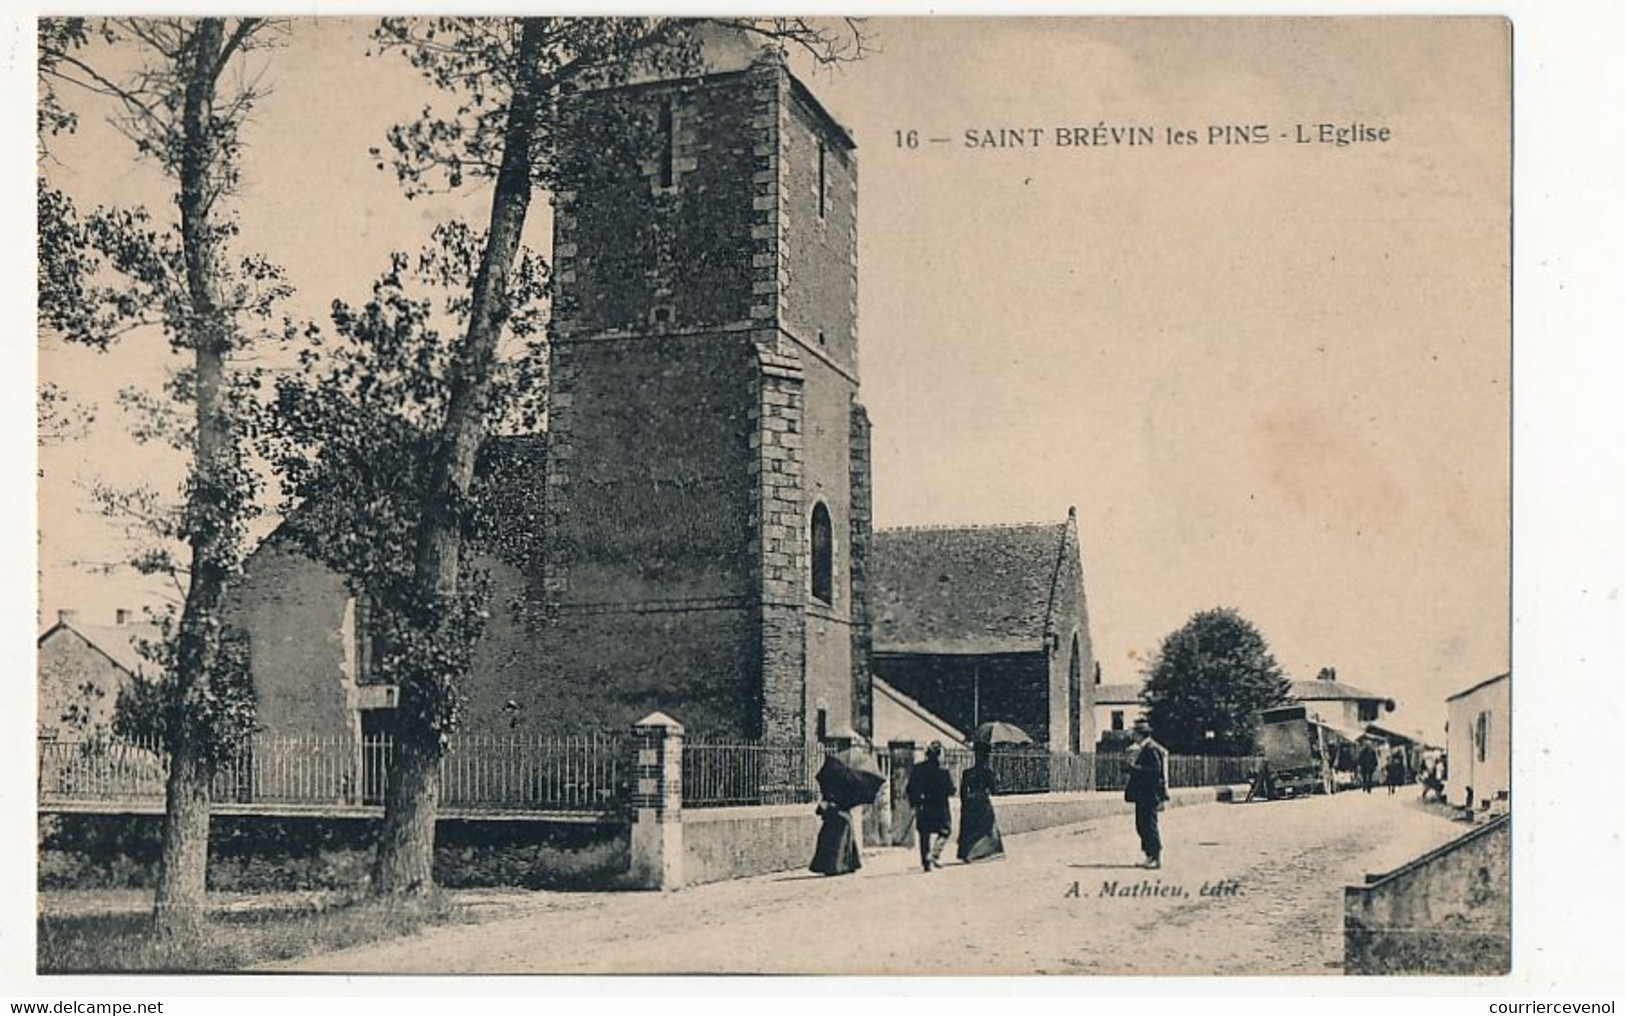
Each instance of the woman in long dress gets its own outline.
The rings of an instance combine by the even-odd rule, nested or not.
[[[815,849],[815,855],[809,867],[812,872],[827,875],[838,875],[852,872],[861,867],[861,859],[849,810],[841,807],[834,802],[826,799],[818,806],[817,813],[822,821]]]
[[[991,799],[996,787],[996,780],[989,764],[991,745],[977,742],[974,746],[975,764],[962,774],[960,787],[961,811],[957,853],[960,861],[967,862],[1002,856],[1004,849]]]

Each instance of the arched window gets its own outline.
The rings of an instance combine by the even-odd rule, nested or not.
[[[811,594],[817,600],[826,604],[833,603],[833,534],[830,513],[822,502],[814,506],[811,519],[810,534],[812,566],[811,579]]]

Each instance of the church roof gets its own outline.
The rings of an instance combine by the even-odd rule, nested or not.
[[[1052,612],[1057,573],[1068,546],[1068,522],[949,528],[905,528],[875,531],[868,562],[875,651],[943,655],[1031,652],[1042,650]]]

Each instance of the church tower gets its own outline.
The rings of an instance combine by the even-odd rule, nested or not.
[[[707,51],[704,69],[583,91],[566,99],[555,213],[555,298],[547,459],[542,684],[558,722],[630,722],[653,710],[669,712],[693,732],[797,741],[848,728],[869,733],[869,641],[863,567],[870,531],[869,423],[858,398],[855,151],[852,139],[775,54],[752,52],[729,61]]]

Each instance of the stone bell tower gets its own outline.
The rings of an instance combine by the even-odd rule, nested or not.
[[[853,140],[775,53],[731,49],[709,45],[692,73],[667,72],[573,94],[564,101],[555,220],[556,295],[546,476],[543,655],[548,711],[624,723],[657,709],[677,717],[691,733],[800,740],[849,726],[867,735],[870,724],[869,642],[863,568],[870,530],[869,423],[857,395],[856,166]]]

